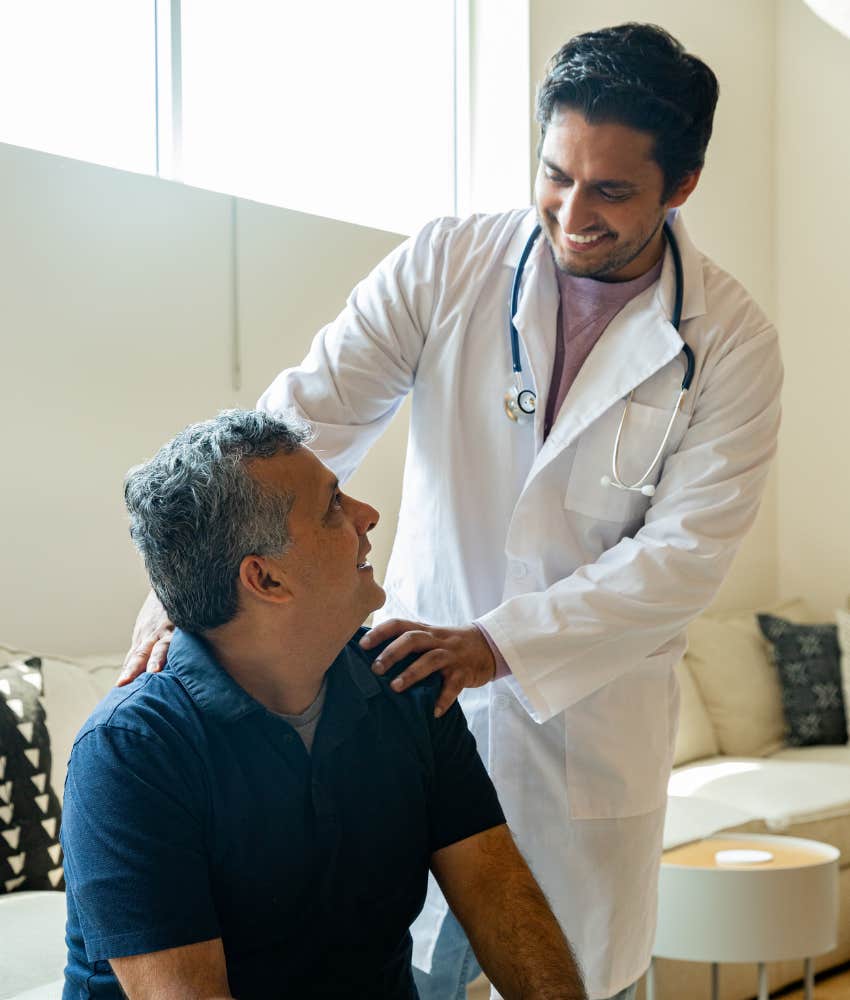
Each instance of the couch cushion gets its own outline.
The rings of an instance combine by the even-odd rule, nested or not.
[[[850,767],[843,763],[777,758],[734,758],[721,756],[676,768],[669,782],[669,793],[676,796],[689,796],[735,808],[755,818],[763,819],[771,832],[785,832],[793,825],[850,815]]]
[[[77,733],[93,709],[113,684],[119,672],[122,659],[120,654],[76,658],[39,655],[44,681],[44,704],[51,741],[53,764],[51,783],[61,803],[68,760]],[[0,645],[0,659],[11,657],[28,657],[35,654]]]
[[[47,890],[63,887],[62,857],[58,838],[59,832],[60,804],[50,784],[51,764],[51,745],[40,695],[44,689],[41,662],[37,657],[26,658],[8,657],[8,663],[4,663],[0,657],[0,893],[10,893],[16,890]]]
[[[17,997],[24,992],[51,984],[59,984],[59,990],[51,995],[58,999],[61,995],[61,983],[66,957],[64,934],[66,914],[65,893],[51,892],[19,892],[0,898],[0,1000]]]
[[[758,621],[762,632],[772,646],[772,658],[778,673],[782,690],[783,709],[786,723],[786,742],[793,746],[847,743],[847,726],[841,680],[840,655],[836,625],[831,623],[811,624],[792,623],[783,617],[767,614],[758,614]]]
[[[694,760],[714,756],[720,751],[713,728],[687,660],[682,659],[676,666],[675,670],[680,692],[680,703],[679,724],[674,755],[674,766],[679,766]]]
[[[703,615],[689,625],[686,659],[700,692],[721,752],[733,756],[768,756],[784,744],[785,724],[779,680],[775,668],[769,659],[767,644],[760,632],[754,611],[733,614]],[[789,601],[771,609],[792,621],[810,621],[811,611],[803,601]]]

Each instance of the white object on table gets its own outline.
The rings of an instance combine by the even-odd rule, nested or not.
[[[759,1000],[769,1000],[766,962],[805,959],[805,998],[813,1000],[813,957],[832,950],[837,945],[838,891],[838,849],[815,841],[780,836],[733,834],[710,838],[664,853],[660,872],[658,925],[653,957],[712,963],[712,999],[719,999],[719,964],[725,962],[757,963],[759,972]],[[773,858],[760,864],[717,864],[717,852],[737,850],[769,852]],[[647,999],[654,1000],[654,973],[647,977]]]

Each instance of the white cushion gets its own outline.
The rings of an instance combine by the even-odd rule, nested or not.
[[[66,917],[65,893],[42,891],[38,892],[17,892],[0,896],[0,1000],[8,1000],[29,991],[47,987],[53,989],[62,978],[66,960],[66,949],[64,937]],[[36,996],[61,997],[61,987],[59,991]]]
[[[0,661],[4,658],[39,656],[42,662],[44,693],[43,701],[51,744],[52,762],[51,783],[61,802],[68,759],[77,733],[91,712],[117,679],[122,659],[121,655],[92,657],[76,659],[42,654],[0,646]]]
[[[850,767],[845,763],[829,763],[808,758],[789,759],[735,758],[720,756],[679,768],[672,775],[669,784],[669,795],[691,797],[728,806],[764,820],[769,830],[781,832],[792,825],[812,822],[850,813]]]
[[[26,990],[21,993],[14,994],[11,1000],[61,1000],[64,987],[64,976],[63,978]]]
[[[778,750],[784,743],[785,725],[778,674],[769,656],[768,646],[761,633],[753,611],[721,615],[703,615],[689,625],[686,660],[698,687],[721,753],[733,756],[766,756]],[[791,601],[775,607],[770,611],[796,621],[809,621],[811,613],[803,601]]]
[[[711,722],[687,661],[682,659],[676,666],[675,670],[680,692],[680,703],[679,724],[674,755],[674,767],[695,760],[716,755],[720,751]]]
[[[724,803],[690,796],[669,795],[667,803],[663,839],[663,850],[667,850],[708,837],[720,831],[743,825],[759,818],[752,813]]]

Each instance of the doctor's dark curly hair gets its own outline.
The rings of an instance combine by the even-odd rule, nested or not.
[[[629,23],[579,35],[567,42],[549,61],[545,78],[538,88],[536,116],[541,128],[541,145],[552,116],[561,108],[577,109],[591,125],[613,121],[651,134],[655,137],[654,159],[661,169],[665,180],[662,202],[668,199],[688,173],[702,167],[712,128],[719,87],[713,71],[662,28],[649,24]]]

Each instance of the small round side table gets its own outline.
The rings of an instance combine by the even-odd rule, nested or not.
[[[805,1000],[813,1000],[813,957],[834,949],[837,943],[839,850],[812,840],[780,836],[742,834],[712,837],[663,853],[659,881],[658,922],[653,957],[712,963],[712,1000],[719,1000],[719,962],[758,963],[759,1000],[769,1000],[766,962],[804,959]],[[719,864],[716,852],[743,850],[769,853],[770,860],[744,864]],[[651,964],[647,979],[647,1000],[655,999],[654,969]]]

